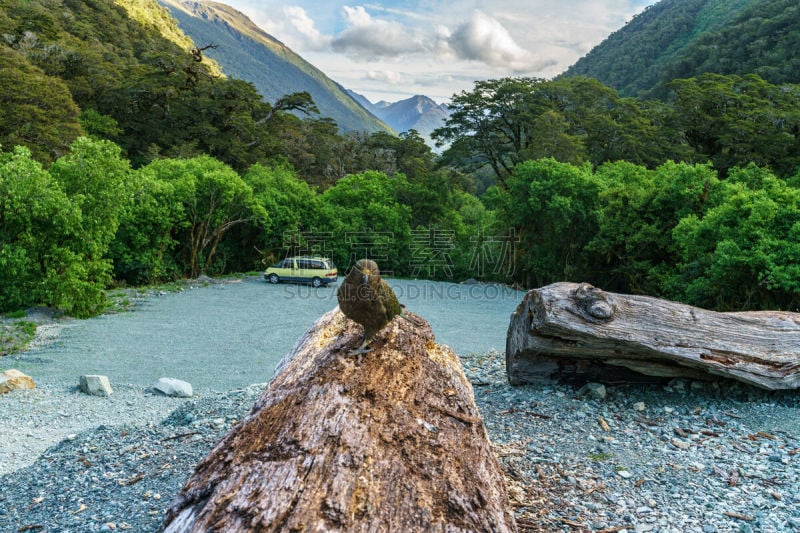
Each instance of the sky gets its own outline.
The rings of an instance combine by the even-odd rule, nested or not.
[[[475,81],[513,76],[551,78],[559,74],[655,0],[480,0],[464,1],[442,0],[377,0],[360,3],[356,1],[282,0],[218,0],[243,12],[260,27],[345,87],[363,95],[373,102],[384,100],[392,102],[422,94],[444,104],[455,94],[473,89]]]

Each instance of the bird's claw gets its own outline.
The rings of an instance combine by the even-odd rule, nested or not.
[[[349,355],[362,355],[368,353],[372,351],[372,348],[367,348],[363,346],[351,351]]]

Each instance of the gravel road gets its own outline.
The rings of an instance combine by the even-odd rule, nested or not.
[[[2,366],[15,368],[33,377],[38,385],[74,386],[82,374],[108,375],[112,385],[120,384],[147,387],[165,375],[190,382],[196,391],[223,391],[269,380],[275,366],[295,342],[316,319],[337,305],[335,286],[314,289],[308,286],[285,284],[272,285],[256,277],[202,286],[190,285],[181,292],[148,291],[141,294],[129,291],[134,311],[105,315],[87,320],[66,320],[40,327],[40,333],[47,333],[34,349],[0,359]],[[510,315],[522,298],[523,292],[492,284],[463,284],[389,279],[390,284],[408,309],[426,318],[430,323],[439,341],[450,346],[458,353],[503,349]]]

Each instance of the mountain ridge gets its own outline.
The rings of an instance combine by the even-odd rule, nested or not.
[[[390,127],[354,100],[343,87],[293,51],[280,40],[264,31],[241,12],[225,4],[210,1],[186,0],[158,0],[178,21],[180,28],[199,46],[215,44],[217,48],[210,48],[203,52],[216,61],[226,74],[253,83],[266,100],[273,101],[289,93],[308,91],[323,116],[331,117],[343,131],[393,131]]]
[[[773,84],[800,82],[800,59],[791,51],[800,48],[800,9],[794,0],[663,0],[644,10],[619,30],[613,33],[563,73],[564,77],[583,75],[595,78],[626,96],[663,97],[668,83],[677,78],[692,77],[707,72],[729,75],[757,74]]]
[[[444,104],[439,104],[429,97],[422,95],[416,95],[409,98],[394,102],[382,101],[372,103],[365,97],[349,89],[351,96],[369,111],[388,124],[398,132],[402,133],[413,129],[423,137],[429,145],[433,146],[434,144],[430,137],[432,131],[444,125],[444,121],[450,116],[449,108]]]

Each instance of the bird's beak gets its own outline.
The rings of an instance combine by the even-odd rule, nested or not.
[[[362,285],[366,286],[368,283],[370,274],[369,270],[363,270],[361,271],[362,275]]]

